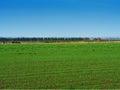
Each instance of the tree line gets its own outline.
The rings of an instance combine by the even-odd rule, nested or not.
[[[59,36],[59,38],[53,37],[42,37],[40,38],[0,38],[0,42],[4,43],[9,42],[14,43],[27,42],[43,42],[47,43],[52,42],[73,42],[86,41],[102,41],[105,39],[98,38],[94,38],[92,39],[87,37],[83,38],[81,37],[77,37],[63,38],[65,37],[60,38]]]

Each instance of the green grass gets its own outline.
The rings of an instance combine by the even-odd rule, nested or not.
[[[86,89],[120,89],[120,44],[118,43],[96,43],[94,44],[36,44],[16,45],[0,45],[0,88],[3,89],[3,88],[8,89],[38,89],[42,88],[47,89],[47,88],[52,89],[81,89],[79,88]]]

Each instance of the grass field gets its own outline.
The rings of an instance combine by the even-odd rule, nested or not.
[[[46,88],[53,89],[63,89],[67,88],[72,89],[78,88],[78,89],[82,88],[83,89],[120,89],[120,43],[90,43],[86,44],[36,44],[6,45],[0,45],[0,89],[6,88],[7,89],[26,89],[36,89],[41,88],[48,89]]]

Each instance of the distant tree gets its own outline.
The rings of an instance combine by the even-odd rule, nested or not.
[[[94,38],[94,41],[102,41],[102,39],[100,38]]]
[[[3,41],[1,42],[4,44],[7,42]]]
[[[85,39],[84,37],[84,41],[90,41],[90,38],[86,37]]]
[[[20,44],[22,42],[18,41],[12,41],[12,44]]]

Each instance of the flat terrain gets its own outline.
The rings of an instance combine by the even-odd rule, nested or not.
[[[62,89],[66,88],[73,89],[78,88],[95,89],[99,88],[100,89],[120,89],[120,43],[88,43],[84,44],[30,44],[10,45],[0,45],[0,88],[3,89],[3,88],[10,89],[14,88],[15,89],[20,89],[24,88],[28,89],[32,89],[44,88],[44,89],[48,88],[57,89],[61,88]]]

